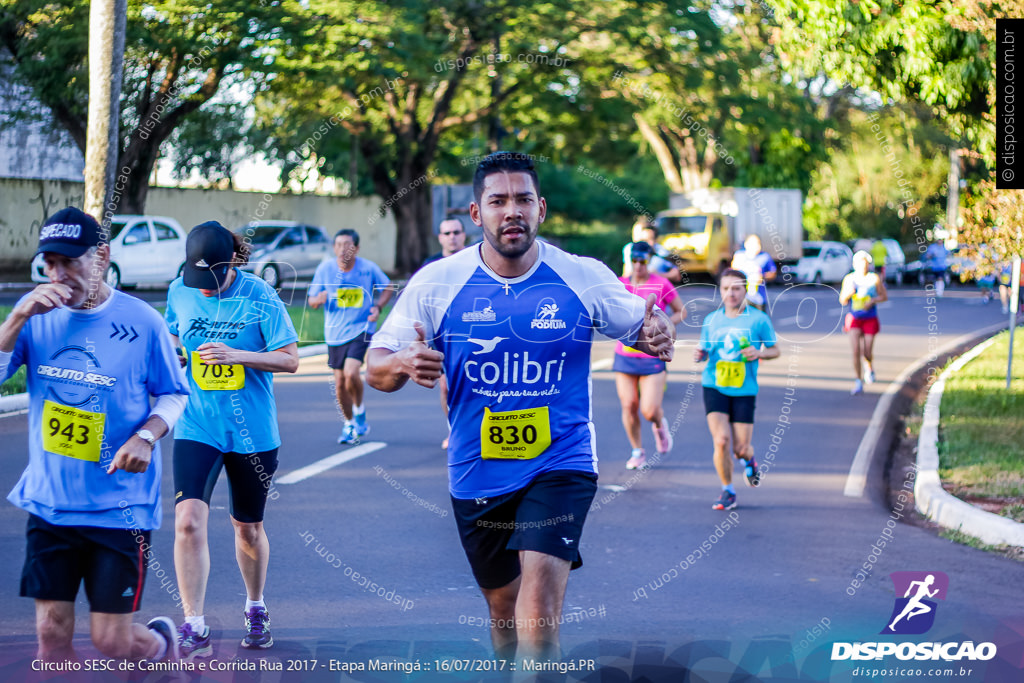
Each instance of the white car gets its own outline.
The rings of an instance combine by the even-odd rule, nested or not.
[[[852,271],[852,259],[853,253],[849,247],[839,242],[825,241],[809,241],[803,243],[803,255],[798,262],[795,268],[796,278],[801,282],[823,283],[828,282],[841,282],[844,276]]]
[[[185,260],[185,245],[186,233],[175,219],[161,216],[116,215],[112,218],[109,241],[111,256],[110,264],[104,280],[114,289],[145,284],[167,284],[179,275]],[[34,258],[31,268],[31,279],[35,282],[45,283],[49,281],[44,272],[43,258],[41,254]]]
[[[293,282],[297,278],[311,278],[318,265],[327,258],[334,258],[333,242],[322,227],[284,220],[252,221],[235,232],[252,246],[249,261],[240,269],[255,273],[272,287],[279,288],[283,282]]]

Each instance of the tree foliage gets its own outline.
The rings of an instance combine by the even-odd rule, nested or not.
[[[143,212],[150,174],[162,143],[191,115],[224,88],[246,82],[257,91],[272,72],[274,56],[295,21],[298,2],[275,0],[256,4],[235,0],[224,0],[213,6],[189,0],[159,0],[145,3],[129,3],[124,76],[121,105],[121,142],[118,166],[122,189],[114,194],[121,212]],[[84,154],[88,88],[87,60],[89,3],[85,0],[0,0],[0,39],[18,81],[29,87],[37,100],[47,106]]]
[[[998,4],[981,0],[859,0],[766,0],[775,8],[779,26],[775,36],[786,66],[811,74],[823,72],[834,82],[868,89],[896,102],[919,102],[931,107],[953,136],[989,157],[994,146],[994,120],[991,114],[994,89],[994,23],[990,34],[985,28],[984,18]]]

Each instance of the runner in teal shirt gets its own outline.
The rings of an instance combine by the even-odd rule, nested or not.
[[[249,247],[218,223],[210,222],[194,227],[186,240],[186,261],[182,276],[169,287],[166,320],[176,342],[184,346],[187,372],[192,393],[176,433],[174,460],[175,500],[175,564],[186,620],[177,631],[181,657],[187,661],[212,655],[212,640],[203,611],[210,564],[207,531],[210,498],[222,468],[227,473],[230,497],[230,514],[235,533],[235,553],[246,589],[245,617],[247,632],[241,647],[260,650],[273,646],[263,594],[269,558],[269,543],[262,522],[277,462],[280,441],[272,382],[273,372],[294,372],[298,369],[297,336],[286,309],[274,290],[259,278],[234,267],[245,262]]]

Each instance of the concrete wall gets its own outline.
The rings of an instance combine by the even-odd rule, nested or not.
[[[330,236],[340,228],[354,228],[361,234],[360,255],[375,262],[386,271],[394,270],[397,227],[392,214],[370,220],[382,203],[378,197],[344,198],[314,195],[267,194],[255,192],[166,188],[150,188],[146,206],[147,214],[173,217],[187,230],[204,221],[217,220],[230,229],[235,229],[252,220],[269,219],[297,220],[324,227]],[[36,249],[39,230],[46,217],[65,206],[82,204],[84,190],[81,182],[0,178],[0,269],[9,270],[24,267],[27,278],[28,265]]]

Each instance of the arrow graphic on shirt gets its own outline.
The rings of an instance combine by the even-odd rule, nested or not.
[[[117,337],[117,339],[123,341],[131,334],[131,339],[128,339],[129,343],[135,341],[139,335],[132,325],[128,328],[122,325],[118,325],[112,322],[113,331],[109,338],[113,339],[113,338]]]

